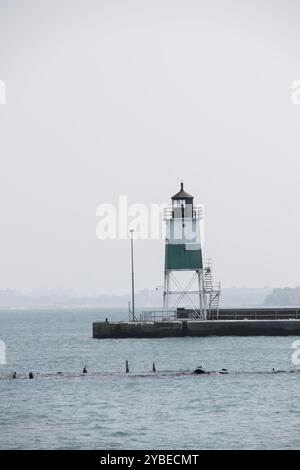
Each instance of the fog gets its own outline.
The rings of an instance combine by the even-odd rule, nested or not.
[[[183,179],[185,187],[205,209],[205,256],[213,258],[215,278],[225,286],[294,286],[300,284],[300,222],[299,213],[300,191],[300,107],[291,102],[292,83],[300,77],[300,5],[298,1],[219,0],[195,1],[137,0],[0,0],[0,78],[6,85],[6,104],[0,104],[0,206],[1,210],[0,289],[10,288],[24,290],[52,288],[73,288],[81,294],[127,293],[130,287],[130,241],[125,239],[99,240],[96,235],[97,208],[104,203],[117,205],[119,196],[127,196],[129,204],[168,204]],[[152,288],[163,283],[164,241],[150,240],[135,240],[136,289]]]

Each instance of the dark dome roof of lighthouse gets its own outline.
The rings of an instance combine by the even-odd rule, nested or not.
[[[189,199],[193,199],[193,196],[188,193],[184,191],[183,184],[183,182],[181,182],[181,190],[177,193],[170,199],[175,200],[180,200]]]

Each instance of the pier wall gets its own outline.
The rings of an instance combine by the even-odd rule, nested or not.
[[[300,336],[300,320],[292,319],[288,320],[216,320],[194,321],[168,321],[146,322],[97,322],[93,323],[93,337],[98,339],[113,338],[152,338],[175,337],[181,337],[190,336],[194,337],[213,336]]]
[[[300,319],[300,308],[296,307],[280,307],[276,308],[272,307],[251,307],[249,308],[221,308],[217,311],[212,311],[209,315],[209,320],[242,320],[246,319],[251,320],[259,320],[296,319]],[[177,317],[180,317],[180,319],[186,319],[194,317],[195,315],[193,310],[178,308],[177,311]]]

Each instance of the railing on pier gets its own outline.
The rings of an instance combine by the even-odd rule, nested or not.
[[[163,321],[172,321],[176,320],[177,315],[175,310],[169,311],[157,311],[152,310],[154,311],[145,311],[141,312],[140,317],[140,321],[148,322]]]
[[[290,310],[272,309],[272,311],[268,311],[267,309],[262,308],[260,309],[244,309],[231,309],[219,309],[221,310],[212,309],[207,312],[207,320],[286,320],[300,320],[300,309]],[[182,309],[166,311],[160,310],[144,311],[140,314],[139,319],[141,322],[172,321],[178,320],[180,321],[187,320],[191,321],[195,320],[199,320],[199,316],[191,309],[186,309]]]

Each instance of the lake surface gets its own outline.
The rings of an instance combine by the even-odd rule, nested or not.
[[[14,311],[0,311],[0,339],[6,342],[8,364],[0,366],[0,449],[245,449],[300,449],[300,373],[271,373],[272,369],[296,370],[291,359],[294,337],[228,337],[100,340],[92,339],[92,322],[108,317],[112,320],[127,319],[127,312],[93,309],[80,310]],[[201,364],[208,370],[229,369],[229,375],[207,375],[193,376],[188,373]],[[130,374],[125,374],[125,359],[129,360]],[[29,370],[35,373],[34,381],[27,378]],[[17,381],[11,378],[14,371],[18,373]],[[156,365],[157,373],[152,372],[153,361]],[[81,373],[85,364],[89,374]]]

